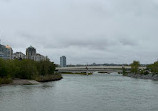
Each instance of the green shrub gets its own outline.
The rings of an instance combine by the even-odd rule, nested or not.
[[[12,79],[10,78],[0,78],[0,84],[8,84],[12,82]]]

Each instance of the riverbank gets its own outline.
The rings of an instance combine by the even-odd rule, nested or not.
[[[36,77],[35,80],[21,79],[17,78],[12,80],[13,79],[1,79],[1,81],[5,81],[6,82],[2,82],[0,85],[0,86],[13,85],[34,85],[38,84],[42,82],[47,82],[61,80],[63,78],[61,74],[57,74],[55,75],[49,75]]]
[[[13,82],[14,81],[10,78],[1,78],[0,76],[0,86],[3,84],[9,84]]]
[[[36,77],[35,80],[39,82],[45,82],[54,81],[61,80],[63,78],[61,74],[57,74],[53,75],[49,75]]]
[[[34,80],[30,80],[22,79],[17,79],[13,80],[13,82],[9,85],[34,85],[39,84],[39,82]]]
[[[35,80],[41,82],[46,82],[50,81],[59,80],[62,78],[60,74],[54,74],[56,67],[56,65],[48,59],[44,61],[35,61],[28,59],[17,60],[17,59],[12,60],[8,60],[2,59],[0,57],[0,84],[8,84],[13,83],[14,78],[18,78],[28,80]],[[28,83],[29,85],[28,81],[26,84]]]
[[[143,79],[148,79],[158,81],[158,75],[150,74],[146,75],[138,74],[134,74],[130,73],[125,76],[134,78]]]

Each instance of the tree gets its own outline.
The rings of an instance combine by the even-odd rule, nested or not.
[[[127,74],[125,67],[122,67],[122,72],[123,76],[126,76]]]
[[[54,62],[50,62],[50,60],[48,59],[44,61],[39,61],[39,62],[27,59],[19,60],[8,60],[0,59],[0,79],[11,79],[9,78],[14,79],[14,78],[29,79],[35,79],[37,77],[42,76],[46,76],[53,75],[55,70],[55,66]]]
[[[7,66],[6,68],[7,64],[6,66],[6,61],[2,59],[0,59],[0,77],[3,77],[1,78],[6,77],[7,77]]]
[[[50,74],[54,74],[55,68],[56,67],[54,63],[55,62],[50,62],[50,64],[48,72]]]
[[[135,74],[137,74],[139,70],[140,62],[138,61],[133,61],[133,63],[131,65],[131,72]]]
[[[39,73],[39,75],[43,75],[42,76],[46,75],[50,75],[54,74],[55,69],[56,65],[55,67],[54,62],[51,62],[48,60],[44,61],[37,62],[37,69]]]
[[[157,61],[155,62],[153,63],[155,64],[151,64],[147,66],[147,70],[148,70],[154,73],[154,74],[158,74],[158,61]]]

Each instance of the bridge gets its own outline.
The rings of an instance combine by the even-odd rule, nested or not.
[[[60,73],[86,73],[88,71],[90,73],[96,72],[105,73],[111,73],[115,72],[122,73],[122,67],[124,67],[125,68],[127,72],[129,72],[131,68],[131,66],[82,66],[80,67],[57,67],[56,70]],[[139,69],[144,69],[147,67],[139,67]]]

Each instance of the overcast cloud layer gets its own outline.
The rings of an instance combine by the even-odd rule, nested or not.
[[[5,45],[9,45],[13,48],[14,52],[19,51],[25,53],[25,49],[31,45],[37,49],[40,54],[47,55],[50,59],[56,63],[59,63],[59,56],[66,55],[68,64],[90,64],[94,62],[97,63],[130,63],[134,60],[138,60],[142,63],[151,63],[157,60],[158,56],[158,50],[157,52],[158,44],[158,0],[0,0],[0,35],[1,43]]]

